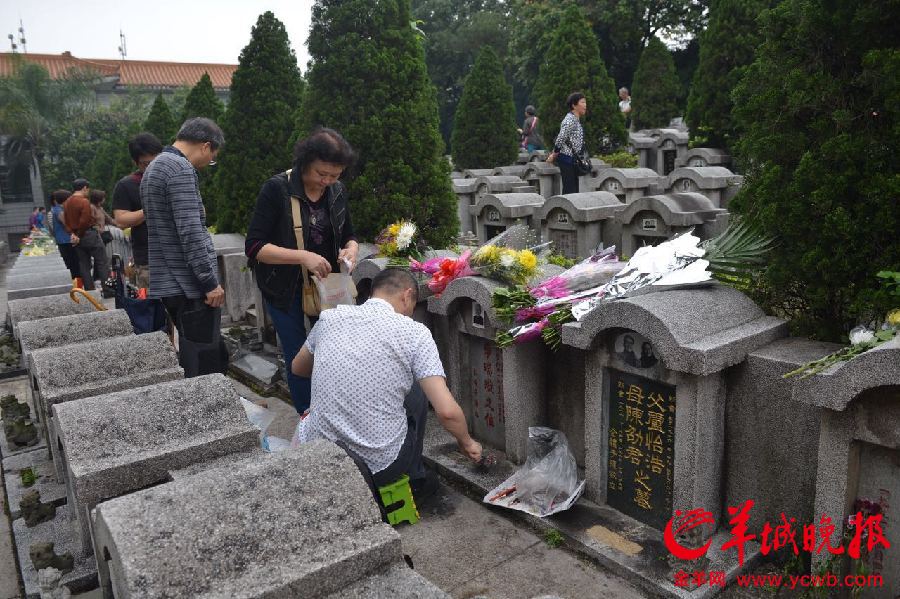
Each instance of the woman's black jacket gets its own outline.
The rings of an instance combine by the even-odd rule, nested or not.
[[[293,226],[290,195],[304,197],[301,177],[294,175],[289,180],[286,173],[280,173],[267,180],[261,188],[247,234],[245,249],[249,265],[253,268],[257,283],[264,297],[279,309],[287,310],[297,291],[301,270],[300,265],[266,264],[255,260],[259,250],[268,243],[291,249],[297,249]],[[333,230],[334,251],[332,256],[324,256],[331,261],[332,270],[338,272],[337,256],[341,248],[355,238],[349,212],[346,187],[339,181],[327,187],[321,200],[328,206],[330,222]],[[304,246],[309,248],[309,210],[306,202],[301,202],[301,217],[303,225]]]

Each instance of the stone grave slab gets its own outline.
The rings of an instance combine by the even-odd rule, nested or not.
[[[27,527],[23,519],[19,518],[13,522],[13,531],[19,563],[27,599],[38,599],[40,595],[37,574],[29,555],[29,548],[32,543],[45,542],[53,542],[56,555],[70,553],[74,558],[74,568],[72,572],[63,575],[60,582],[69,587],[75,593],[89,590],[97,587],[97,565],[93,554],[87,557],[81,556],[78,535],[70,519],[69,506],[57,507],[56,515],[54,519],[31,528]]]
[[[24,494],[32,490],[37,490],[40,494],[41,503],[50,503],[59,506],[66,502],[66,488],[64,482],[58,480],[56,471],[52,461],[48,459],[46,451],[35,450],[20,453],[3,459],[2,465],[10,514],[13,519],[19,518],[20,514],[19,504]],[[33,485],[26,487],[22,484],[21,471],[31,467],[36,479]]]
[[[113,593],[117,599],[160,596],[197,597],[243,596],[250,597],[326,596],[402,561],[399,535],[381,520],[372,495],[352,460],[334,444],[319,440],[294,449],[200,472],[194,476],[144,490],[99,504],[94,512],[95,547],[98,555],[109,556],[100,565],[100,583],[106,597]]]
[[[133,334],[133,327],[125,310],[106,310],[63,316],[59,316],[41,320],[24,322],[19,324],[19,336],[25,368],[30,367],[29,360],[31,352],[40,349],[62,346],[89,341]]]
[[[258,446],[259,431],[248,420],[231,383],[223,374],[213,374],[178,381],[156,384],[150,387],[107,394],[55,405],[53,409],[58,445],[54,446],[58,466],[61,460],[65,465],[69,490],[68,502],[81,526],[84,552],[91,552],[88,512],[99,502],[169,480],[169,471],[237,452],[247,451]]]
[[[51,295],[40,297],[9,301],[7,310],[14,336],[18,337],[18,325],[23,322],[67,315],[87,313],[97,311],[89,302],[82,298],[77,303],[72,300],[67,292],[63,294]],[[89,292],[98,302],[101,300],[99,291]]]
[[[255,285],[252,272],[247,266],[247,258],[241,245],[241,250],[228,250],[229,253],[220,254],[218,260],[220,275],[220,280],[226,292],[226,299],[223,308],[223,316],[227,316],[230,322],[244,322],[247,309],[255,303],[254,295]]]
[[[278,380],[278,365],[255,354],[247,354],[232,363],[231,367],[237,370],[245,376],[266,386],[271,385]]]
[[[252,448],[248,450],[233,453],[209,460],[192,464],[186,467],[169,471],[168,475],[171,480],[182,480],[193,476],[203,471],[224,466],[234,466],[247,459],[253,457],[261,459],[267,454],[258,444]]]
[[[451,596],[405,564],[398,564],[371,575],[348,586],[335,593],[329,595],[324,599],[450,599]]]
[[[31,353],[32,373],[40,400],[47,410],[55,404],[91,396],[183,378],[183,370],[179,367],[177,355],[166,334],[161,331],[149,334],[125,336],[38,350]],[[60,368],[59,364],[66,364],[66,368]]]
[[[8,291],[8,299],[11,300],[52,295],[68,292],[72,287],[72,280],[69,271],[51,271],[53,272],[13,275],[7,276],[6,284]]]

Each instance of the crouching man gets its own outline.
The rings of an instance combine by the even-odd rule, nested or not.
[[[481,460],[482,446],[469,435],[463,412],[448,389],[436,345],[429,330],[411,318],[418,299],[417,283],[409,272],[398,269],[385,269],[372,281],[371,298],[360,306],[344,306],[324,311],[291,365],[294,374],[312,379],[312,399],[309,414],[298,426],[298,438],[301,443],[320,438],[343,442],[366,462],[377,486],[387,485],[408,473],[415,498],[420,501],[437,490],[437,478],[423,467],[422,457],[427,411],[426,396],[441,423],[456,439],[462,452],[473,461]]]

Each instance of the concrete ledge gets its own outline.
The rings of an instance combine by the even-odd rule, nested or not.
[[[44,319],[75,314],[82,314],[97,311],[92,304],[82,298],[79,303],[74,302],[67,293],[27,299],[13,300],[8,302],[8,319],[11,324],[14,336],[18,337],[18,327],[21,322]],[[90,293],[99,303],[101,299],[98,291],[91,291]]]
[[[41,349],[68,345],[112,337],[133,335],[133,327],[125,310],[107,310],[55,317],[34,321],[22,322],[19,326],[19,336],[25,368],[31,367],[29,361],[31,352]]]

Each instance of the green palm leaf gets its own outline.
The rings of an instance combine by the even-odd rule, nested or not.
[[[751,284],[753,275],[765,267],[768,253],[774,248],[775,242],[773,238],[761,232],[757,227],[742,220],[735,220],[722,234],[703,243],[701,247],[705,250],[704,259],[709,262],[709,270],[716,279],[737,287],[747,287]]]

